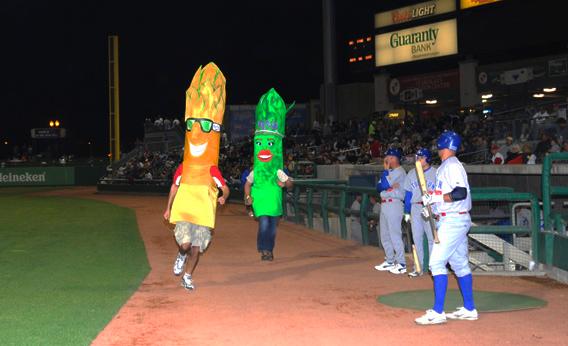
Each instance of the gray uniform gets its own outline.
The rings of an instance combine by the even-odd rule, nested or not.
[[[351,239],[359,243],[362,243],[362,232],[361,228],[360,217],[355,215],[350,216],[351,226]],[[360,202],[356,200],[352,203],[350,210],[354,211],[360,211]]]
[[[402,241],[402,236],[401,223],[403,215],[403,203],[405,192],[403,185],[406,175],[406,171],[401,167],[389,171],[389,174],[386,178],[391,188],[385,190],[380,193],[381,199],[380,224],[380,238],[382,246],[385,252],[386,261],[390,263],[397,263],[405,265],[405,258],[404,245]],[[392,188],[393,184],[399,184],[399,188]]]
[[[416,247],[418,258],[424,269],[424,259],[423,236],[425,232],[428,240],[429,251],[431,254],[433,243],[433,238],[431,226],[427,219],[424,218],[422,214],[422,193],[420,185],[417,178],[416,169],[412,169],[407,175],[404,184],[404,190],[412,193],[411,203],[411,217],[412,235],[414,243]],[[424,172],[424,175],[429,193],[435,190],[436,174],[436,168],[431,167]]]

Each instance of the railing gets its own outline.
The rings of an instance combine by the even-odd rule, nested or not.
[[[552,166],[554,161],[568,161],[568,153],[564,152],[559,153],[552,153],[545,156],[543,164],[542,173],[543,214],[544,222],[544,228],[547,232],[552,230],[552,219],[558,219],[559,217],[551,213],[552,197],[557,196],[568,196],[568,187],[564,186],[552,186],[551,183]]]
[[[551,182],[551,176],[553,172],[553,162],[568,160],[568,153],[564,152],[561,153],[552,153],[545,156],[543,164],[542,181],[543,207],[544,230],[543,235],[545,252],[542,261],[548,265],[568,271],[568,253],[566,250],[568,247],[568,236],[565,232],[568,216],[566,213],[552,212],[552,197],[564,197],[568,196],[568,187],[564,186],[553,186]]]
[[[472,152],[468,152],[460,154],[458,156],[461,162],[469,164],[480,164],[487,163],[490,159],[489,153],[487,149],[482,149],[484,150],[480,150]]]
[[[324,233],[330,233],[330,213],[337,215],[339,223],[339,236],[343,239],[347,239],[347,217],[352,216],[359,217],[360,221],[362,242],[365,246],[369,244],[369,232],[368,221],[380,217],[368,211],[371,197],[376,197],[380,201],[379,195],[374,188],[348,186],[345,181],[333,180],[297,180],[291,193],[285,195],[284,206],[291,204],[294,211],[293,217],[288,217],[287,208],[284,209],[284,216],[297,223],[302,223],[302,213],[306,218],[307,228],[314,229],[314,214],[319,213]],[[540,209],[536,196],[530,193],[514,193],[511,188],[503,187],[491,187],[487,188],[472,188],[472,201],[477,202],[488,202],[495,201],[512,203],[519,202],[530,202],[532,222],[530,227],[513,225],[508,226],[486,225],[474,225],[470,230],[470,234],[521,235],[531,235],[531,256],[536,262],[539,257],[539,252],[541,248],[539,241]],[[355,194],[361,194],[360,211],[353,210],[347,206],[348,197]],[[314,195],[317,191],[320,195],[319,204],[314,202]],[[330,205],[329,200],[337,199],[337,205]],[[425,263],[428,263],[427,255],[429,251],[425,251]],[[426,240],[424,245],[427,250]]]

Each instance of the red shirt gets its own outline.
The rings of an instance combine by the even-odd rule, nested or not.
[[[371,145],[370,147],[371,155],[374,159],[375,158],[380,156],[381,144],[378,140],[374,140]]]
[[[220,171],[217,166],[211,166],[210,171],[211,176],[215,182],[218,188],[226,185],[226,183]],[[181,180],[183,169],[183,163],[181,163],[176,170],[174,174],[172,184],[179,186],[181,182]]]
[[[180,185],[183,168],[183,163],[180,163],[175,172],[173,176],[173,179],[172,184],[174,184],[178,186]]]

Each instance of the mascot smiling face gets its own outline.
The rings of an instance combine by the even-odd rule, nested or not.
[[[275,216],[281,215],[282,211],[282,190],[277,184],[277,172],[283,168],[283,140],[285,128],[285,120],[288,110],[283,100],[278,93],[274,89],[270,89],[267,93],[262,96],[256,108],[256,120],[254,142],[254,183],[252,188],[253,204],[253,208],[256,216],[264,215]]]
[[[221,129],[225,107],[225,78],[217,66],[213,63],[209,63],[203,68],[200,67],[196,73],[186,93],[186,108],[185,119],[186,131],[185,142],[184,163],[190,164],[205,165],[213,166],[218,164]]]

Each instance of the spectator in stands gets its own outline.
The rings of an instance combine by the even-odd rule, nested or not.
[[[369,137],[373,137],[374,138],[376,134],[376,121],[373,120],[369,125],[368,129],[368,133]]]
[[[370,144],[369,141],[364,141],[362,145],[361,143],[361,149],[360,149],[362,154],[369,155],[371,154]]]
[[[172,122],[169,118],[165,118],[167,119],[164,119],[164,128],[167,130],[171,129],[172,123]]]
[[[561,148],[557,138],[551,135],[550,142],[551,145],[548,151],[550,153],[560,152],[561,150]]]
[[[321,132],[321,127],[319,121],[316,119],[314,119],[312,127],[312,131],[317,132]]]
[[[176,128],[179,126],[180,126],[180,120],[176,118],[175,118],[172,123],[173,127]]]
[[[500,147],[499,151],[503,157],[506,157],[510,151],[513,144],[513,139],[511,136],[507,136],[505,139],[505,143],[504,145]]]
[[[568,152],[568,140],[565,140],[563,143],[561,150],[561,152]]]
[[[541,141],[539,142],[538,143],[534,152],[537,158],[540,162],[543,158],[549,151],[552,145],[551,144],[551,140],[548,134],[547,133],[543,133],[541,137]]]
[[[520,148],[518,144],[512,144],[511,149],[508,153],[506,158],[505,161],[506,164],[523,164],[524,158],[520,150]]]
[[[536,164],[536,155],[533,154],[532,151],[531,145],[529,143],[525,143],[522,148],[522,152],[524,157],[524,163],[529,164]]]
[[[464,122],[466,124],[473,123],[471,122],[475,123],[479,122],[479,115],[475,112],[471,112],[468,114],[469,115],[465,117]]]
[[[527,122],[523,122],[521,131],[520,140],[522,142],[526,141],[529,139],[530,135],[530,127],[528,123]]]
[[[331,136],[332,134],[331,126],[330,125],[328,121],[327,120],[324,124],[323,129],[323,136],[326,138]]]
[[[504,164],[505,161],[503,156],[500,152],[499,149],[500,149],[498,145],[496,144],[492,144],[491,149],[491,153],[492,155],[491,160],[492,164],[500,165]]]
[[[370,146],[370,150],[372,159],[376,159],[380,157],[381,153],[381,144],[378,138],[374,138]]]
[[[560,143],[565,143],[568,139],[568,128],[566,119],[560,117],[557,121],[557,136]]]

